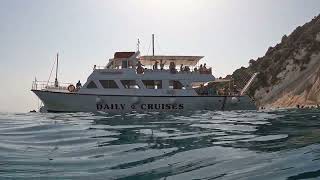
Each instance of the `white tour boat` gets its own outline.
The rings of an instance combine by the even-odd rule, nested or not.
[[[114,58],[110,59],[106,66],[100,67],[94,66],[93,71],[83,86],[76,87],[71,84],[62,84],[58,82],[56,73],[56,78],[54,83],[34,81],[32,86],[32,90],[39,98],[42,101],[47,112],[95,112],[99,111],[120,113],[124,112],[139,111],[163,111],[167,112],[176,111],[201,110],[255,110],[256,106],[250,97],[245,94],[256,74],[252,77],[246,85],[241,91],[227,92],[222,92],[217,89],[210,88],[210,84],[225,80],[217,79],[212,75],[211,68],[203,66],[198,67],[201,56],[140,56],[139,50],[136,52],[115,52]]]

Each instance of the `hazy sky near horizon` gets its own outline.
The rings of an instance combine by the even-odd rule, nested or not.
[[[209,66],[213,66],[213,72],[216,77],[224,76],[233,72],[236,68],[248,65],[249,59],[255,59],[264,55],[269,46],[273,46],[280,41],[282,36],[290,33],[298,26],[307,22],[320,13],[320,1],[316,0],[258,0],[120,0],[30,0],[26,1],[16,0],[0,0],[0,75],[1,79],[0,98],[0,112],[26,112],[37,107],[37,97],[30,91],[31,84],[35,77],[39,80],[48,80],[56,53],[60,52],[60,61],[59,80],[66,82],[75,82],[79,80],[84,83],[91,72],[94,64],[105,65],[108,59],[113,56],[115,51],[136,51],[137,38],[140,38],[142,55],[151,54],[150,42],[152,32],[156,37],[156,54],[193,55],[202,55]]]

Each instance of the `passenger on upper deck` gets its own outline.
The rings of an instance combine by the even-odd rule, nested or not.
[[[206,63],[204,63],[203,67],[201,63],[199,70],[200,74],[211,74],[212,72],[212,68],[209,68],[209,70],[206,66]]]
[[[198,70],[195,66],[194,71],[194,72],[198,72]]]
[[[183,72],[184,68],[183,70],[183,64],[181,64],[180,67],[180,72]]]
[[[170,62],[169,68],[171,73],[176,73],[176,66],[174,62]]]
[[[163,70],[164,68],[164,66],[166,62],[163,63],[163,60],[160,60],[160,69]]]
[[[138,67],[140,67],[145,66],[140,62],[142,61],[138,61],[136,65]]]
[[[136,63],[137,68],[137,72],[138,74],[142,74],[144,71],[143,67],[141,66],[144,66],[139,60],[137,64]]]
[[[203,73],[203,68],[202,63],[199,68],[200,75],[201,74]]]
[[[160,62],[156,61],[155,62],[153,66],[153,70],[157,70],[158,68],[158,63]]]
[[[211,74],[212,72],[212,68],[208,68],[206,67],[206,63],[204,63],[203,69],[201,73],[204,74]]]
[[[184,69],[185,72],[190,72],[190,70],[189,66],[185,66]]]

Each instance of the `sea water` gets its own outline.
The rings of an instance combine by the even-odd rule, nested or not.
[[[54,114],[48,113],[0,113],[0,179],[143,179],[237,179],[251,179],[255,180],[272,179],[304,179],[309,178],[320,179],[320,110],[285,110],[281,111],[262,112],[252,111],[200,111],[180,113],[131,113],[120,115],[115,114],[73,113]]]

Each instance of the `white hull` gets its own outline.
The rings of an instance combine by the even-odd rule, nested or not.
[[[228,96],[144,96],[122,95],[103,95],[87,94],[73,93],[57,92],[38,90],[32,90],[42,101],[49,112],[96,112],[98,111],[118,113],[136,111],[151,111],[180,112],[188,110],[256,110],[254,103],[248,96],[240,96],[236,97]]]

